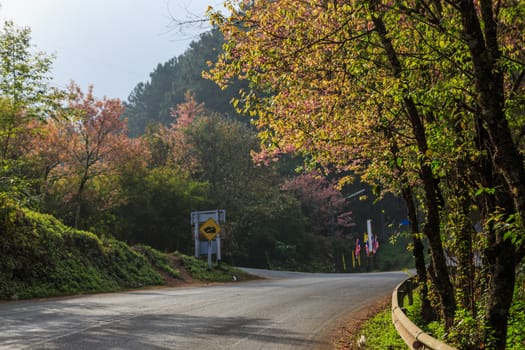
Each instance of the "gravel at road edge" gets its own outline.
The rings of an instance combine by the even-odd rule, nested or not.
[[[342,320],[340,324],[330,335],[329,347],[322,350],[360,350],[357,346],[357,339],[361,336],[360,332],[364,323],[386,308],[390,307],[391,300],[391,296],[387,295],[375,301],[375,302],[360,309],[347,318]]]

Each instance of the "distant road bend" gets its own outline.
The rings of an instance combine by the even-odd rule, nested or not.
[[[215,286],[183,288],[165,288],[47,300],[0,303],[0,349],[197,349],[327,349],[326,336],[341,319],[390,293],[397,284],[408,276],[402,272],[357,274],[317,274],[282,272],[248,269],[252,273],[270,278],[264,280]]]

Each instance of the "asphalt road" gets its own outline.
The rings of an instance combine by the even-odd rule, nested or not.
[[[406,273],[332,274],[312,274],[251,270],[252,272],[271,278],[266,280],[202,287],[180,288],[166,288],[48,300],[8,302],[0,304],[0,349],[235,349],[249,350],[258,349],[326,349],[326,336],[340,320],[380,297],[389,294],[398,283],[407,277]]]

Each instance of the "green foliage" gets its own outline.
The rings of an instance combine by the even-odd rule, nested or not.
[[[12,200],[3,198],[0,207],[0,254],[2,258],[0,262],[0,299],[37,297],[120,290],[126,288],[130,288],[162,284],[163,281],[158,273],[154,271],[146,258],[123,243],[112,239],[101,239],[92,233],[76,230],[64,225],[54,217],[18,207]]]
[[[36,206],[38,202],[36,192],[34,188],[35,180],[27,177],[26,175],[28,168],[28,163],[22,160],[0,159],[0,192],[7,194],[12,198],[22,205],[29,206]]]
[[[443,324],[437,321],[434,321],[427,324],[424,324],[422,320],[420,311],[421,309],[421,299],[419,293],[413,293],[413,305],[407,305],[407,300],[405,297],[406,313],[408,318],[415,324],[425,332],[437,339],[444,339],[445,332],[444,329]]]
[[[231,251],[232,255],[228,257],[237,265],[264,268],[288,268],[301,269],[301,266],[314,259],[320,255],[322,244],[311,239],[305,216],[302,214],[300,204],[296,199],[288,195],[281,193],[274,188],[260,187],[259,192],[253,193],[259,198],[248,201],[242,211],[238,213],[235,219],[228,224],[229,240],[226,244],[227,248],[232,247]],[[286,256],[280,246],[284,245],[289,247]]]
[[[150,81],[139,83],[131,93],[126,104],[125,116],[129,121],[129,129],[130,135],[137,136],[143,134],[149,124],[162,124],[167,125],[174,120],[170,115],[170,109],[184,101],[184,95],[189,89],[195,93],[199,101],[204,101],[208,108],[222,114],[237,115],[229,102],[239,88],[238,86],[233,86],[225,91],[221,90],[218,86],[208,80],[202,78],[201,73],[208,68],[207,61],[214,61],[222,50],[223,38],[221,33],[216,29],[201,35],[198,41],[191,42],[189,49],[182,55],[175,57],[164,63],[158,65],[154,71],[150,73]]]
[[[180,273],[170,263],[170,256],[145,245],[139,245],[133,248],[120,241],[107,238],[100,238],[92,233],[74,229],[63,224],[52,216],[21,208],[11,199],[3,194],[0,198],[0,264],[0,299],[17,299],[113,291],[164,284],[164,280],[157,271],[164,273],[173,278],[180,278]],[[176,253],[190,273],[195,279],[208,282],[221,281],[244,280],[254,278],[240,270],[222,263],[209,272],[206,262],[195,258]]]
[[[240,281],[254,278],[252,276],[238,269],[222,263],[219,265],[215,264],[211,270],[208,267],[207,261],[195,258],[195,257],[177,253],[181,258],[184,266],[190,273],[194,279],[205,282],[228,282],[233,280]]]
[[[448,332],[445,331],[443,323],[438,321],[434,321],[428,324],[424,324],[421,319],[419,313],[421,300],[419,294],[414,294],[414,301],[413,305],[407,306],[407,315],[409,319],[425,332],[432,335],[434,338],[442,340],[459,349],[479,349],[484,348],[484,338],[485,334],[483,316],[482,312],[479,310],[477,318],[465,309],[457,309],[455,323]],[[507,342],[506,349],[511,350],[520,350],[524,348],[525,342],[525,286],[523,276],[520,276],[518,283],[516,284],[513,302],[510,311],[507,334]]]
[[[454,325],[448,330],[445,338],[447,343],[453,344],[460,349],[475,349],[482,348],[483,344],[483,337],[485,336],[484,323],[482,317],[483,313],[479,313],[477,317],[465,309],[457,309]]]
[[[152,248],[146,245],[141,244],[133,247],[134,249],[143,254],[153,267],[154,266],[157,270],[163,271],[170,276],[174,278],[180,278],[181,276],[180,271],[177,270],[170,266],[168,259],[168,255]]]
[[[522,264],[518,270],[519,272],[515,290],[513,304],[510,310],[509,324],[507,336],[507,350],[519,350],[525,348],[525,264]]]
[[[184,137],[187,143],[186,147],[178,151],[187,154],[184,159],[194,159],[198,166],[196,170],[191,173],[194,178],[208,183],[210,196],[227,208],[239,208],[239,204],[244,202],[247,192],[257,176],[264,176],[264,172],[254,166],[252,162],[250,152],[258,147],[258,142],[256,135],[249,127],[237,121],[223,117],[215,113],[198,118],[189,126],[183,130]]]
[[[11,21],[6,21],[3,26],[0,32],[0,95],[11,99],[15,106],[28,105],[35,107],[42,108],[41,104],[48,96],[49,89],[46,82],[50,79],[47,74],[50,72],[53,58],[41,52],[33,52],[31,42],[31,30],[27,27],[19,28]]]
[[[406,345],[397,332],[397,331],[392,323],[391,316],[391,309],[388,307],[377,314],[371,319],[366,322],[361,330],[360,336],[361,334],[365,336],[366,340],[366,349],[373,350],[403,350],[407,348]]]
[[[54,105],[56,94],[53,89],[47,86],[48,74],[51,70],[52,58],[41,52],[32,52],[30,37],[30,28],[18,28],[12,21],[6,21],[0,31],[0,158],[5,159],[20,156],[12,146],[17,142],[17,138],[24,133],[27,122],[33,119],[44,118],[50,106]]]
[[[31,121],[44,118],[54,104],[58,95],[53,89],[47,86],[52,62],[52,57],[40,52],[33,52],[30,38],[31,32],[29,28],[18,28],[12,21],[6,21],[0,30],[0,191],[8,192],[21,203],[25,205],[35,205],[34,180],[28,177],[30,173],[30,164],[24,157],[27,140],[33,136],[28,125]]]
[[[144,243],[162,251],[169,251],[178,250],[184,252],[190,252],[192,247],[192,238],[189,217],[191,211],[207,207],[207,187],[205,183],[191,180],[176,169],[167,167],[163,167],[141,172],[132,171],[121,178],[124,195],[127,201],[114,211],[119,220],[113,233],[117,238],[133,244]]]
[[[376,254],[378,262],[377,263],[377,268],[382,271],[389,271],[413,268],[414,266],[414,259],[411,253],[407,248],[410,244],[410,238],[403,236],[397,239],[382,243],[379,250]]]

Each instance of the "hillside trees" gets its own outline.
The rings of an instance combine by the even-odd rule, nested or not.
[[[231,13],[227,18],[218,13],[210,13],[212,21],[219,26],[226,38],[225,51],[208,76],[224,86],[231,77],[248,80],[254,88],[243,91],[236,102],[256,119],[263,147],[281,151],[292,149],[307,155],[307,159],[329,171],[356,172],[369,182],[380,186],[385,191],[402,192],[408,204],[414,198],[425,219],[420,228],[429,240],[432,256],[430,278],[440,298],[441,313],[448,328],[459,327],[455,320],[457,302],[475,317],[480,305],[485,308],[486,331],[480,338],[467,340],[479,345],[484,342],[495,348],[504,349],[508,307],[512,299],[515,267],[523,260],[523,233],[521,203],[523,163],[518,135],[511,133],[509,122],[522,129],[523,91],[523,15],[523,5],[513,1],[494,2],[490,1],[420,1],[398,2],[382,1],[320,2],[311,0],[298,3],[294,1],[229,3]],[[457,259],[459,275],[455,280],[448,273],[444,250]],[[484,258],[484,269],[475,271],[472,255],[479,250]],[[480,217],[485,229],[479,233],[473,230],[475,216]],[[488,285],[472,285],[473,270],[479,275],[477,280]],[[417,215],[411,214],[412,228],[418,230]],[[490,292],[484,298],[478,293],[486,287]],[[413,193],[405,191],[415,185]]]
[[[82,216],[82,209],[85,203],[86,197],[91,191],[91,196],[100,196],[97,205],[101,211],[110,208],[118,203],[118,189],[114,186],[119,182],[115,181],[116,171],[134,157],[144,157],[148,154],[141,153],[138,143],[133,141],[127,137],[126,121],[121,119],[123,107],[119,99],[97,99],[93,94],[93,86],[85,93],[73,83],[69,89],[69,95],[66,108],[58,112],[57,116],[53,119],[48,120],[40,137],[33,139],[34,149],[40,151],[39,156],[43,161],[45,190],[53,194],[52,198],[58,199],[58,207],[62,206],[67,203],[73,203],[74,210],[67,210],[62,214],[64,218],[68,218],[67,222],[75,227],[79,227]]]
[[[310,220],[311,230],[317,234],[328,236],[329,235],[340,235],[349,234],[349,229],[355,225],[351,219],[351,212],[345,211],[345,203],[346,201],[341,192],[337,190],[335,182],[331,182],[314,170],[313,172],[299,175],[284,182],[282,186],[283,190],[292,193],[301,203],[303,211]]]
[[[145,243],[165,251],[177,249],[187,253],[193,250],[188,214],[195,209],[227,208],[228,221],[224,231],[225,258],[244,265],[333,271],[333,261],[325,235],[332,226],[323,227],[322,233],[313,230],[321,225],[306,217],[308,213],[294,193],[281,190],[279,169],[254,166],[250,153],[259,147],[253,127],[236,119],[233,106],[227,105],[231,95],[221,93],[216,85],[202,78],[200,74],[207,61],[215,59],[222,43],[222,35],[218,30],[207,34],[184,55],[167,64],[151,84],[138,85],[136,107],[143,113],[139,123],[148,130],[143,137],[129,138],[123,104],[116,99],[95,97],[93,86],[84,91],[74,84],[59,95],[45,84],[51,60],[44,55],[31,56],[31,52],[6,69],[0,102],[1,130],[0,136],[7,165],[3,164],[1,177],[2,191],[9,191],[8,197],[18,196],[26,201],[30,197],[32,207],[55,216],[69,225],[93,232],[100,236],[113,237],[132,243]],[[5,48],[3,64],[17,57],[16,48],[29,48],[29,31],[17,32],[12,28],[16,41],[26,36],[21,45]],[[169,72],[174,67],[181,70],[174,75]],[[165,117],[162,121],[157,117],[161,110]],[[154,84],[158,89],[150,90]]]
[[[43,118],[54,105],[56,92],[47,85],[52,62],[52,57],[40,52],[34,52],[30,41],[31,32],[29,28],[20,28],[10,21],[4,23],[0,33],[0,154],[2,165],[0,175],[0,185],[2,191],[8,191],[23,201],[32,196],[32,187],[24,173],[28,168],[21,160],[26,139],[31,137],[31,128],[26,127],[34,121]]]
[[[187,92],[184,102],[171,109],[174,122],[167,126],[159,126],[158,131],[150,136],[150,145],[162,150],[164,161],[159,162],[168,168],[175,169],[198,183],[206,184],[205,191],[208,206],[227,209],[228,216],[228,226],[223,235],[225,248],[224,252],[225,258],[235,262],[262,267],[269,267],[271,261],[281,259],[275,251],[278,243],[289,244],[298,240],[294,235],[303,234],[303,213],[299,214],[297,222],[283,223],[286,219],[288,210],[301,211],[298,202],[289,196],[281,194],[278,187],[279,179],[270,168],[256,167],[251,158],[251,152],[259,146],[255,132],[245,124],[207,109],[202,103],[197,103],[195,94]]]
[[[299,201],[303,215],[307,218],[308,230],[317,242],[314,255],[323,257],[326,263],[334,264],[336,271],[345,271],[346,267],[340,261],[341,256],[351,256],[354,247],[349,243],[353,243],[354,224],[352,212],[348,210],[346,200],[338,188],[335,180],[330,181],[315,170],[285,180],[281,187],[284,192],[291,194]]]
[[[112,210],[116,222],[109,227],[108,233],[130,244],[146,244],[162,251],[172,251],[176,250],[190,255],[193,250],[193,238],[189,218],[190,211],[203,210],[212,207],[208,198],[207,184],[192,179],[177,168],[166,166],[160,166],[149,169],[142,167],[127,167],[118,179],[124,201],[117,207]]]
[[[215,60],[218,54],[222,51],[221,47],[224,41],[220,31],[215,29],[200,35],[199,40],[191,43],[189,49],[183,54],[157,66],[150,76],[150,81],[137,84],[125,104],[126,108],[124,116],[129,120],[129,134],[135,137],[144,134],[149,124],[156,124],[169,125],[172,121],[170,114],[170,109],[179,104],[184,103],[185,95],[188,90],[192,91],[198,101],[205,101],[207,108],[221,114],[226,114],[232,116],[237,115],[229,102],[239,88],[238,83],[225,91],[221,91],[214,83],[202,78],[201,72],[207,68],[207,62]]]
[[[1,136],[1,147],[0,152],[3,159],[7,159],[10,155],[12,144],[15,140],[16,136],[24,131],[24,124],[35,118],[42,117],[42,113],[48,102],[51,94],[51,89],[47,86],[48,74],[51,68],[52,58],[42,53],[33,53],[30,41],[30,29],[16,27],[13,22],[6,21],[0,33],[0,89],[2,101]]]

